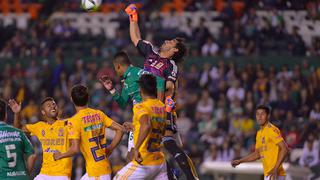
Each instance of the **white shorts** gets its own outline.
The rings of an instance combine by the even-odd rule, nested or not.
[[[128,164],[119,171],[114,178],[114,180],[150,180],[168,180],[166,163],[164,163],[158,166],[145,166],[139,165],[131,162]]]
[[[52,176],[41,174],[37,175],[34,179],[35,180],[69,180],[71,179],[67,176]]]
[[[133,147],[134,149],[134,147],[133,132],[131,131],[129,132],[128,143],[128,152],[130,152]]]
[[[278,177],[274,180],[285,180],[285,177],[287,176],[276,176]],[[264,180],[271,180],[270,176],[266,176],[265,178],[264,176]]]
[[[111,175],[109,174],[99,176],[95,177],[89,177],[87,173],[83,175],[80,180],[97,180],[95,179],[104,180],[111,180]]]

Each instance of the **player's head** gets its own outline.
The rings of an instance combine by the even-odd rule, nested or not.
[[[89,95],[88,88],[86,86],[82,85],[78,84],[80,85],[76,85],[72,88],[71,93],[71,97],[73,102],[75,106],[82,107],[87,106],[89,99]]]
[[[148,97],[152,97],[156,98],[157,96],[157,90],[156,85],[157,87],[156,77],[154,75],[150,74],[145,74],[140,77],[139,82],[140,91],[142,98],[148,96]]]
[[[119,51],[121,52],[116,53],[113,58],[113,62],[114,68],[116,72],[119,76],[123,76],[124,72],[126,71],[127,67],[131,65],[131,62],[127,54],[128,53],[126,53],[122,51]]]
[[[7,113],[7,103],[2,99],[0,99],[0,121],[6,121]]]
[[[174,38],[176,39],[168,40],[167,40],[161,45],[160,50],[162,52],[166,52],[170,58],[176,62],[177,63],[179,63],[183,61],[183,57],[185,56],[186,52],[186,45],[184,44],[184,40],[181,38]]]
[[[256,119],[259,125],[263,125],[267,123],[268,122],[270,117],[271,109],[269,106],[263,105],[259,105],[256,109]]]
[[[56,119],[58,116],[58,108],[56,103],[53,98],[49,97],[44,98],[41,102],[41,114],[45,117],[52,119]]]

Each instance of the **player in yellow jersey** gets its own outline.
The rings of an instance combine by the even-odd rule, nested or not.
[[[117,173],[114,179],[118,180],[133,179],[155,179],[164,180],[168,179],[166,164],[163,152],[161,150],[161,143],[165,128],[165,105],[161,101],[157,99],[156,78],[150,74],[145,74],[140,77],[139,81],[140,91],[142,98],[142,102],[133,106],[133,119],[132,123],[126,123],[125,126],[128,130],[132,130],[134,135],[133,139],[134,141],[134,159]]]
[[[79,149],[83,155],[86,162],[86,174],[80,180],[95,180],[93,179],[107,180],[111,179],[111,169],[108,157],[121,140],[122,136],[125,131],[124,127],[115,122],[102,112],[103,111],[88,108],[88,104],[89,98],[88,88],[82,85],[77,85],[72,88],[71,93],[71,97],[76,109],[77,113],[72,117],[68,120],[69,134],[69,139],[71,144],[70,148],[67,152],[63,153],[58,152],[54,154],[54,158],[59,161],[64,158],[70,157],[78,153]],[[113,140],[109,146],[106,143],[106,136],[105,132],[106,127],[115,130],[116,134]]]
[[[269,122],[270,114],[270,108],[267,106],[261,105],[256,108],[256,118],[258,123],[261,127],[256,136],[256,146],[254,152],[238,160],[232,161],[232,166],[235,167],[241,163],[254,161],[260,159],[262,159],[265,180],[285,180],[286,174],[282,166],[284,160],[288,153],[288,148],[284,140],[281,135],[280,130],[275,126]]]
[[[69,146],[68,139],[68,135],[67,120],[58,120],[58,108],[53,98],[47,96],[41,103],[41,113],[43,117],[43,121],[40,121],[34,124],[27,124],[23,126],[21,124],[21,120],[19,114],[21,110],[21,104],[19,104],[14,100],[9,100],[9,105],[15,114],[14,126],[21,129],[25,132],[37,137],[41,143],[43,154],[43,160],[41,169],[40,174],[35,177],[35,180],[67,180],[71,178],[72,163],[72,159],[68,158],[61,161],[54,161],[53,157],[53,153],[57,151],[63,152],[67,151]]]

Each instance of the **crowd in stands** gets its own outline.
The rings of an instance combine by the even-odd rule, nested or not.
[[[237,62],[226,63],[222,60],[214,66],[206,62],[200,69],[196,64],[184,69],[182,66],[180,70],[179,93],[177,100],[178,117],[177,123],[186,152],[188,153],[198,168],[203,161],[229,161],[238,158],[254,149],[255,135],[259,128],[255,121],[254,110],[258,104],[269,104],[272,107],[271,122],[280,128],[285,139],[291,149],[303,148],[301,158],[290,163],[310,168],[317,177],[317,168],[319,168],[319,153],[320,153],[319,138],[320,131],[320,67],[315,67],[305,59],[293,67],[283,66],[280,70],[274,66],[265,67],[260,64],[247,64],[243,70],[237,67]],[[102,74],[108,74],[120,87],[120,81],[116,75],[110,62],[106,61],[100,66],[95,61],[85,61],[80,58],[84,56],[110,58],[115,52],[125,49],[130,55],[139,55],[130,41],[127,16],[117,20],[122,23],[114,38],[107,38],[104,35],[82,34],[67,21],[64,22],[56,21],[50,23],[43,19],[31,22],[27,30],[17,29],[14,24],[5,26],[0,19],[0,59],[31,58],[26,68],[20,63],[7,63],[0,74],[0,96],[7,100],[14,97],[18,102],[22,102],[24,123],[33,123],[41,120],[38,107],[39,103],[45,96],[53,96],[58,104],[61,118],[71,117],[75,112],[69,98],[69,89],[78,82],[89,86],[91,97],[90,106],[103,110],[107,114],[119,123],[132,119],[131,106],[124,111],[113,102],[110,96],[97,80]],[[299,28],[295,28],[290,35],[284,27],[285,22],[276,9],[307,9],[312,19],[319,19],[319,1],[284,4],[278,2],[286,1],[256,0],[240,18],[235,16],[231,7],[227,7],[221,12],[220,20],[225,22],[218,36],[211,35],[207,27],[204,26],[203,21],[196,27],[185,27],[182,32],[169,33],[172,37],[177,35],[185,37],[188,43],[191,45],[190,56],[221,56],[229,58],[233,56],[267,55],[269,52],[276,52],[278,55],[286,52],[296,56],[305,56],[305,55],[320,56],[320,38],[315,38],[311,46],[307,46],[299,33]],[[151,19],[147,13],[140,16],[140,25],[145,38],[159,45],[168,36],[168,32],[174,32],[176,27],[171,28],[170,25],[175,24],[175,19],[164,21],[158,15]],[[118,170],[125,164],[126,140],[123,141],[121,148],[114,152],[111,159],[114,172]],[[84,172],[84,164],[81,156],[75,158],[74,163],[73,177],[78,180]],[[64,65],[70,44],[80,43],[76,52],[73,52],[75,59],[71,68]],[[275,13],[269,18],[263,20],[263,27],[257,24],[256,9],[263,8]],[[191,1],[193,4],[186,7],[188,11],[204,10],[205,7],[215,6],[210,1]],[[39,143],[34,138],[33,141],[39,149]],[[13,120],[12,113],[8,119]],[[41,58],[41,61],[32,60]]]
[[[240,56],[250,56],[274,54],[288,55],[289,54],[303,56],[320,56],[320,37],[313,37],[311,44],[306,46],[298,27],[293,27],[289,34],[285,26],[286,23],[282,15],[279,11],[283,9],[281,3],[277,4],[278,1],[258,1],[247,6],[242,16],[236,16],[231,4],[227,3],[214,21],[221,21],[223,24],[218,34],[211,34],[203,19],[196,25],[191,25],[191,19],[188,19],[185,27],[179,27],[179,19],[174,17],[163,19],[159,14],[154,12],[140,14],[140,26],[146,39],[159,45],[164,39],[179,36],[184,37],[189,43],[192,48],[190,54],[193,56],[213,56],[220,55],[225,57]],[[129,38],[128,25],[128,19],[122,12],[120,18],[115,20],[121,23],[115,37],[111,38],[107,38],[103,34],[93,35],[91,31],[85,34],[80,34],[70,21],[56,21],[38,20],[30,22],[30,27],[24,30],[15,29],[14,24],[5,26],[0,19],[0,34],[2,34],[0,44],[0,58],[40,56],[45,57],[52,55],[57,47],[63,46],[66,42],[70,43],[75,42],[87,42],[93,44],[92,51],[96,51],[100,55],[109,55],[108,51],[123,49],[131,50],[132,48]],[[318,20],[320,12],[319,2],[306,2],[302,8],[308,10],[310,19]],[[193,0],[185,10],[193,11],[206,10],[205,7],[214,10],[214,3],[207,1],[199,2]],[[261,5],[265,11],[273,12],[269,16],[262,19],[256,15]],[[61,3],[58,7],[63,6],[57,10],[69,12],[68,4],[79,9],[79,7],[71,4],[79,2],[73,1],[68,3]],[[91,51],[86,49],[83,55],[90,55]],[[172,11],[168,14],[173,14],[176,12]]]

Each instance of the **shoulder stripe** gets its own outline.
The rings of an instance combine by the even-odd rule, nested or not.
[[[159,55],[159,54],[154,48],[153,44],[151,42],[144,40],[142,40],[143,42],[150,45],[151,46],[151,50],[154,51],[152,52],[158,55]]]

